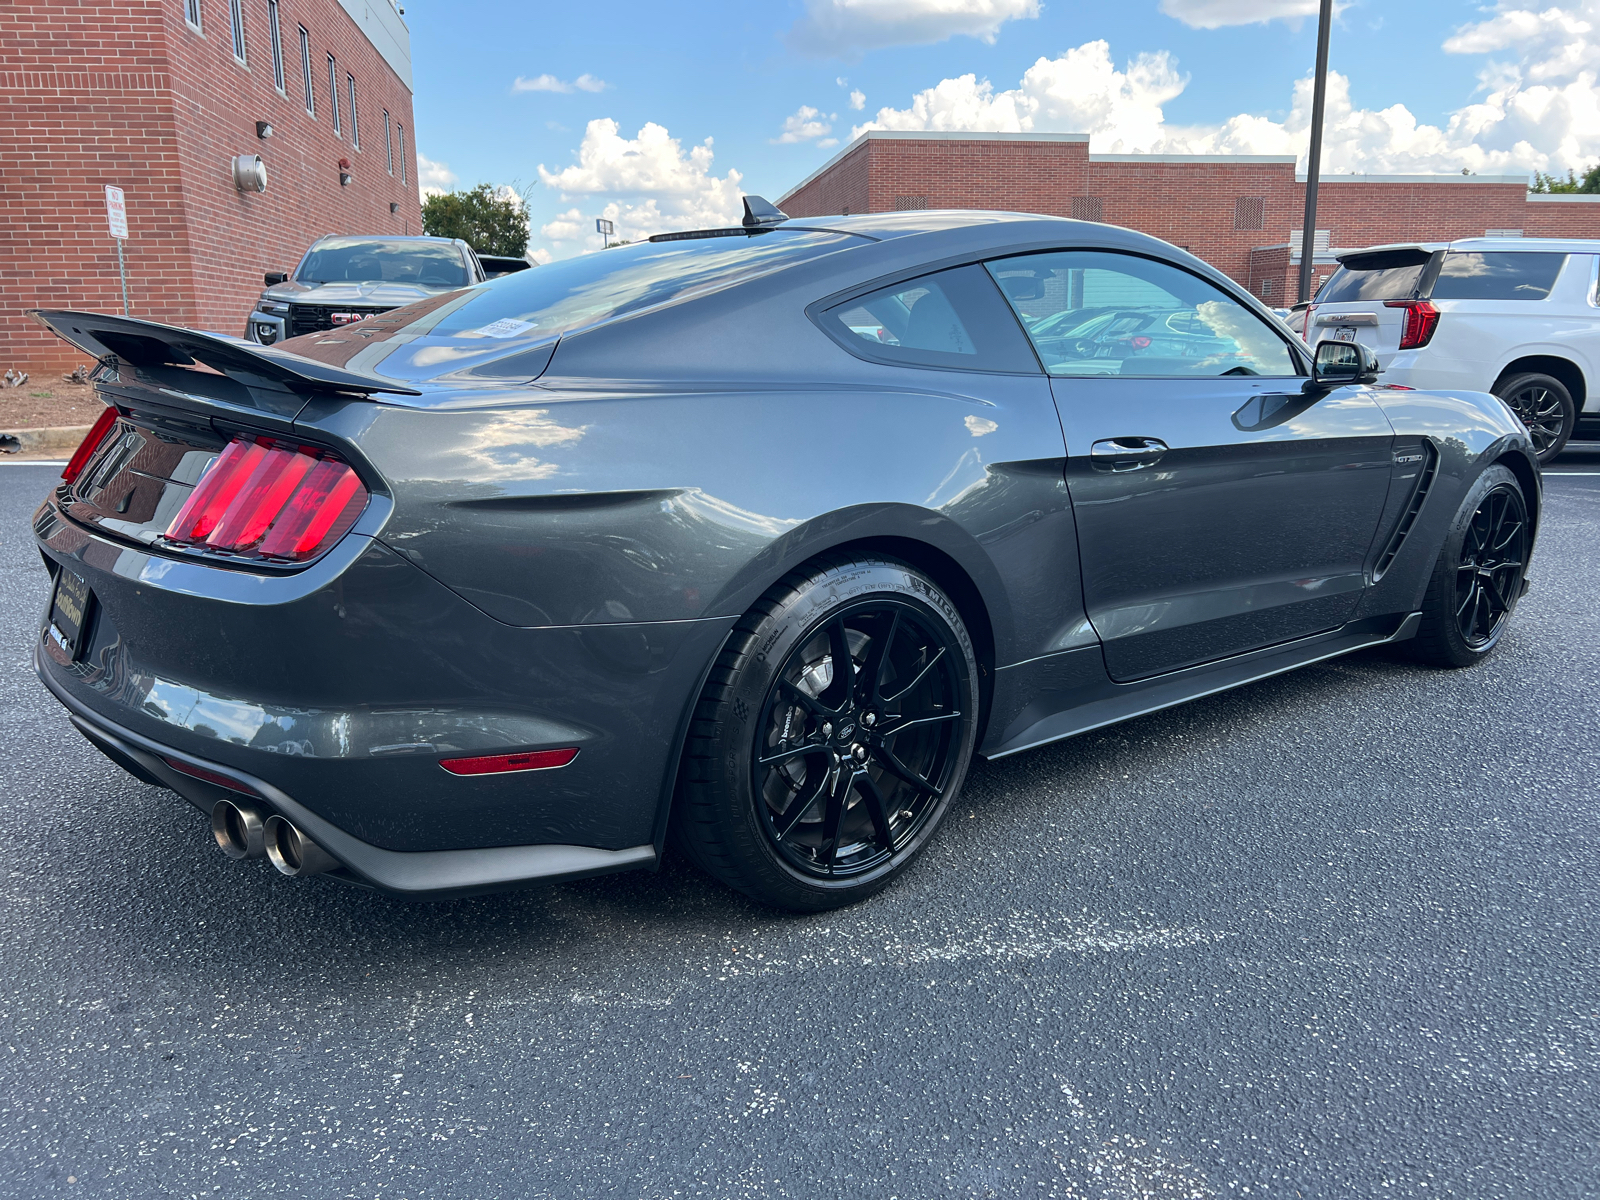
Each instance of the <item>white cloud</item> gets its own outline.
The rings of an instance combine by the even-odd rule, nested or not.
[[[583,208],[573,207],[540,230],[551,241],[583,238],[597,248],[602,240],[592,232],[593,218],[601,215],[616,223],[616,237],[634,241],[664,231],[736,224],[742,213],[741,173],[731,169],[722,178],[710,173],[714,155],[711,137],[686,149],[662,126],[647,122],[632,140],[621,136],[617,122],[605,118],[589,121],[576,163],[556,172],[539,165],[541,183],[560,193],[563,201],[590,201]]]
[[[592,75],[586,73],[571,82],[564,81],[554,75],[542,74],[533,78],[518,76],[512,84],[512,91],[517,92],[545,92],[569,94],[575,91],[600,92],[606,89],[609,85]]]
[[[859,89],[850,91],[849,98],[850,109],[858,111],[864,109],[866,98],[865,94]]]
[[[997,92],[991,82],[970,74],[944,80],[916,95],[907,109],[881,108],[873,119],[854,128],[852,136],[869,129],[910,130],[966,130],[1000,132],[1060,131],[1092,133],[1096,151],[1141,151],[1153,149],[1164,137],[1162,105],[1182,93],[1187,81],[1177,73],[1173,58],[1166,52],[1139,55],[1121,70],[1114,67],[1107,42],[1093,41],[1066,52],[1055,59],[1040,58],[1027,70],[1017,88]]]
[[[526,257],[531,261],[538,265],[543,265],[553,261],[554,256],[548,249],[542,248],[535,248],[530,250],[526,253]]]
[[[857,57],[862,51],[897,45],[921,45],[939,42],[961,34],[992,43],[1007,20],[1038,17],[1041,0],[806,0],[806,12],[788,32],[788,42],[795,50],[820,56]]]
[[[1191,27],[1208,29],[1281,20],[1297,25],[1307,17],[1316,18],[1319,8],[1319,0],[1161,0],[1161,11]],[[1337,4],[1336,9],[1341,11],[1347,4]]]
[[[1445,42],[1444,50],[1457,54],[1509,53],[1514,56],[1490,61],[1479,74],[1479,98],[1455,111],[1441,126],[1422,123],[1402,104],[1372,111],[1355,105],[1347,77],[1331,71],[1324,134],[1324,169],[1330,172],[1515,174],[1582,167],[1600,158],[1600,0],[1583,0],[1573,7],[1535,11],[1503,3],[1486,20],[1463,27]],[[1295,83],[1291,109],[1283,121],[1243,113],[1214,126],[1167,125],[1163,107],[1182,93],[1188,81],[1168,52],[1142,54],[1117,70],[1105,41],[1086,43],[1053,59],[1039,58],[1014,88],[1001,90],[971,74],[946,79],[914,96],[907,108],[884,108],[852,134],[869,129],[1088,132],[1095,152],[1241,153],[1305,155],[1309,136],[1310,78]]]
[[[421,197],[425,197],[446,193],[457,181],[457,176],[444,163],[431,160],[418,151],[416,176]]]
[[[836,116],[822,114],[814,107],[802,105],[797,112],[786,119],[780,136],[769,140],[772,144],[788,144],[811,141],[826,137],[833,130],[830,121]],[[836,144],[836,139],[830,139],[830,144]]]

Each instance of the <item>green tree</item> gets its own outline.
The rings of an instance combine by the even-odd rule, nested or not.
[[[501,256],[520,257],[525,253],[529,238],[529,229],[525,210],[516,198],[514,189],[505,189],[510,194],[500,194],[487,183],[481,183],[472,190],[430,195],[422,205],[423,230],[427,235],[463,239],[479,253]]]
[[[1600,194],[1600,163],[1587,169],[1581,177],[1569,170],[1565,180],[1545,173],[1535,172],[1534,181],[1530,186],[1530,192],[1542,194]]]

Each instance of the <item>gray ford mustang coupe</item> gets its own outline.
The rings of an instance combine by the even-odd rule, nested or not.
[[[1405,641],[1425,663],[1464,667],[1492,653],[1523,590],[1542,497],[1529,435],[1495,397],[1384,388],[1364,347],[1327,342],[1313,355],[1253,298],[1198,258],[1118,227],[1007,213],[935,211],[792,220],[752,196],[743,226],[672,235],[540,267],[270,347],[120,317],[56,311],[37,318],[101,362],[94,379],[108,408],[36,515],[35,532],[53,583],[35,654],[39,674],[87,739],[137,778],[175,791],[205,811],[225,852],[408,895],[458,893],[656,865],[669,837],[706,871],[763,902],[799,911],[833,907],[874,894],[911,863],[953,805],[973,754],[993,759],[1360,648]]]

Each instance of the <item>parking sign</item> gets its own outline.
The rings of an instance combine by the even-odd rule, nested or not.
[[[129,237],[125,202],[123,189],[108,184],[105,188],[107,215],[111,236],[122,241]]]

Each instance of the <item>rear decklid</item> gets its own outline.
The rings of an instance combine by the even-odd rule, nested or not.
[[[1318,293],[1311,308],[1306,340],[1313,345],[1326,339],[1358,342],[1377,352],[1381,366],[1386,366],[1396,353],[1416,342],[1427,329],[1427,299],[1445,251],[1444,245],[1384,246],[1340,256],[1341,268]]]

